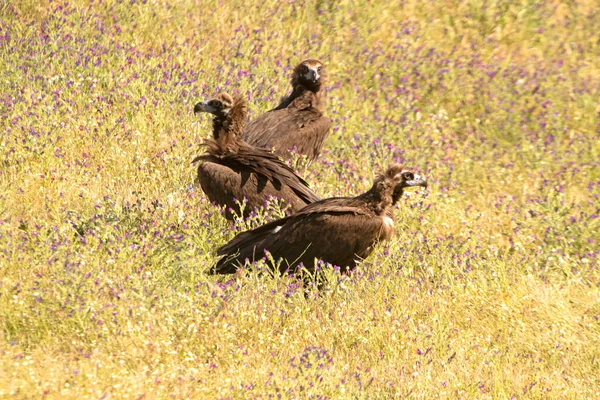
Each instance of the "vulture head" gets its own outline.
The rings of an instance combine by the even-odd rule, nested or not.
[[[194,108],[194,113],[206,112],[214,115],[219,118],[225,118],[228,114],[233,105],[234,100],[228,93],[222,92],[213,98],[196,104]]]
[[[247,109],[247,103],[244,97],[240,95],[233,97],[227,93],[223,92],[217,95],[213,98],[207,100],[196,104],[194,108],[194,113],[206,112],[214,115],[213,126],[213,137],[216,139],[226,137],[235,138],[240,137],[246,125]],[[227,135],[222,135],[225,131]]]
[[[427,181],[409,169],[401,165],[397,164],[389,167],[384,173],[377,176],[371,189],[362,196],[366,197],[373,206],[373,211],[380,215],[383,212],[390,206],[396,204],[402,195],[404,188],[415,186],[427,187]]]
[[[295,87],[300,85],[310,90],[315,92],[319,91],[325,80],[325,67],[321,62],[315,59],[308,59],[303,61],[295,67],[292,76],[292,86]]]
[[[386,172],[385,176],[393,182],[392,206],[401,198],[404,188],[411,187],[427,187],[427,182],[425,179],[409,169],[401,165],[396,164],[390,167]]]

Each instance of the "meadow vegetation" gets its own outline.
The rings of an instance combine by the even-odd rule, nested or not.
[[[600,398],[600,35],[600,13],[596,0],[334,1],[231,0],[69,1],[0,1],[0,397],[37,398],[383,398],[392,396],[430,398]],[[394,211],[397,234],[349,275],[327,270],[329,287],[320,294],[310,288],[307,297],[295,279],[248,271],[232,277],[208,277],[204,272],[216,261],[215,249],[238,232],[264,222],[264,214],[230,225],[194,183],[196,170],[190,163],[210,129],[209,118],[193,116],[193,104],[221,91],[247,95],[251,117],[271,108],[288,90],[288,77],[295,63],[310,57],[322,60],[328,68],[327,113],[332,119],[332,131],[321,158],[301,173],[322,197],[356,195],[366,190],[377,172],[395,161],[413,167],[429,180],[429,189],[408,192]],[[282,215],[276,205],[265,213]]]

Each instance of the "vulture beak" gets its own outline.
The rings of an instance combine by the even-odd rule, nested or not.
[[[306,80],[313,82],[311,83],[316,83],[320,78],[319,72],[314,68],[310,67],[309,67],[308,71],[304,75]]]
[[[209,103],[205,101],[203,102],[197,103],[194,107],[194,111],[195,115],[196,113],[205,112],[212,113],[217,110],[207,104]]]
[[[405,181],[405,186],[409,187],[416,186],[427,188],[428,185],[426,180],[422,177],[416,174],[414,174],[414,179],[409,181]]]

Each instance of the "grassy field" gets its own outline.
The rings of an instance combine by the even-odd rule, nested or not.
[[[113,1],[4,1],[0,5],[0,397],[35,398],[331,398],[600,398],[600,13],[596,0],[342,1],[223,0]],[[210,129],[209,118],[192,115],[193,104],[222,90],[247,95],[252,116],[273,107],[288,90],[290,68],[308,56],[322,60],[328,68],[327,111],[333,126],[321,159],[302,173],[321,197],[359,194],[367,189],[376,173],[395,161],[413,167],[429,180],[429,190],[408,192],[395,210],[396,236],[379,248],[349,277],[329,271],[330,290],[305,296],[295,279],[250,273],[216,279],[203,273],[217,260],[213,251],[243,229],[262,223],[264,215],[231,226],[194,183],[195,169],[190,163]]]

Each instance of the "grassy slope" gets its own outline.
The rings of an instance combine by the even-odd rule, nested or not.
[[[598,269],[600,217],[600,105],[600,20],[595,1],[403,1],[314,2],[244,1],[205,1],[58,3],[31,1],[0,3],[0,313],[0,395],[68,397],[99,396],[194,397],[372,397],[392,395],[431,397],[600,397],[600,273]],[[413,166],[430,180],[430,190],[407,194],[396,211],[397,235],[391,243],[378,249],[351,278],[328,274],[336,288],[307,301],[290,278],[267,278],[251,273],[230,280],[207,278],[203,273],[215,260],[213,249],[247,226],[241,222],[231,228],[193,184],[195,169],[189,164],[209,130],[208,120],[191,115],[194,102],[222,90],[247,94],[254,114],[270,108],[287,90],[287,77],[293,64],[308,56],[326,61],[330,79],[327,110],[334,123],[324,156],[304,174],[321,196],[354,195],[366,189],[376,171],[394,161]]]

